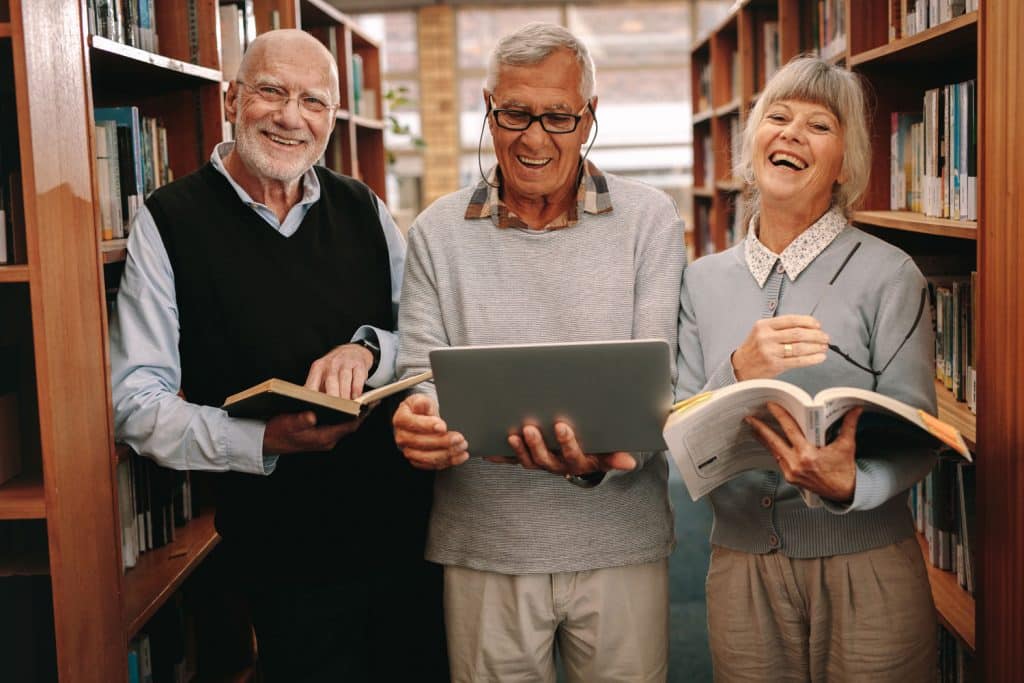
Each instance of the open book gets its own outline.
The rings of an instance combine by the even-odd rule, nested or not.
[[[293,413],[311,410],[316,413],[318,424],[334,424],[358,417],[369,411],[373,404],[389,396],[432,378],[432,373],[427,371],[369,391],[354,399],[336,397],[283,380],[272,378],[228,397],[222,406],[232,417],[266,419],[282,413]]]
[[[769,451],[756,440],[753,431],[742,419],[750,414],[772,424],[774,420],[764,404],[770,400],[784,407],[794,418],[809,441],[818,446],[826,445],[830,427],[838,423],[849,410],[862,405],[864,410],[898,418],[918,427],[968,460],[972,457],[962,436],[956,428],[923,411],[891,398],[866,389],[839,387],[822,390],[813,398],[797,386],[775,379],[759,379],[740,382],[725,388],[696,395],[675,405],[665,424],[663,436],[692,499],[697,500],[741,472],[753,469],[778,469],[778,465]],[[820,504],[813,493],[802,492],[809,506]]]

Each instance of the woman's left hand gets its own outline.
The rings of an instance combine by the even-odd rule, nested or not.
[[[752,428],[756,437],[774,456],[784,477],[790,484],[816,493],[822,497],[842,503],[851,501],[855,492],[856,476],[855,454],[856,450],[855,432],[862,408],[858,407],[851,409],[844,417],[837,438],[825,446],[817,447],[807,441],[797,423],[787,411],[776,403],[768,402],[767,407],[781,427],[783,435],[779,434],[764,422],[752,416],[743,418]]]

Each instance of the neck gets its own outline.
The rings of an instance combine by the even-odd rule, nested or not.
[[[779,254],[795,239],[824,215],[831,207],[831,196],[822,201],[790,205],[785,205],[762,202],[759,213],[758,226],[758,238],[762,244],[774,253]]]
[[[272,210],[280,221],[284,220],[288,213],[299,201],[301,197],[301,176],[293,180],[284,181],[260,176],[247,166],[233,148],[223,160],[225,169],[228,173],[250,196],[254,201],[263,204]]]
[[[573,182],[560,188],[557,192],[547,195],[522,195],[505,185],[502,189],[502,198],[508,208],[532,229],[542,229],[556,218],[569,210],[577,200],[578,183]]]

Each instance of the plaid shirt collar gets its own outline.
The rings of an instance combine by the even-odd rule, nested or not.
[[[579,222],[580,211],[592,214],[603,214],[613,211],[606,178],[589,159],[585,164],[577,195],[577,201],[565,212],[554,219],[541,229],[547,231],[570,227]],[[498,228],[508,228],[531,229],[515,213],[510,210],[500,197],[500,191],[502,179],[499,167],[495,164],[488,173],[485,180],[480,181],[473,192],[465,214],[466,220],[490,218]]]

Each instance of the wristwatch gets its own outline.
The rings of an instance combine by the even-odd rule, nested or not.
[[[569,482],[581,488],[591,488],[595,487],[603,481],[606,473],[601,471],[598,471],[580,475],[565,474],[565,479]]]
[[[372,354],[372,363],[367,373],[368,376],[372,376],[377,369],[380,361],[381,353],[379,345],[373,340],[364,338],[353,341],[352,343],[367,349]]]

